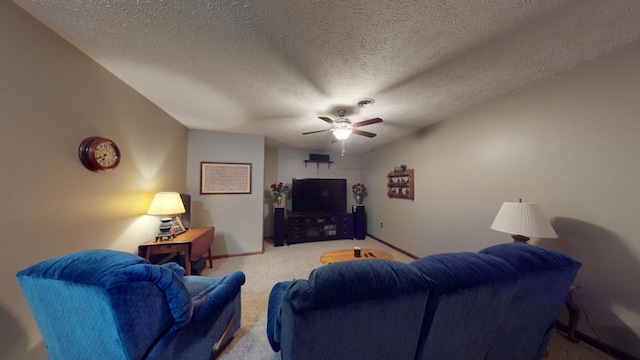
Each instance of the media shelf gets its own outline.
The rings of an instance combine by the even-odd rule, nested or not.
[[[353,220],[352,213],[328,213],[306,214],[290,214],[288,218],[287,235],[286,239],[287,245],[299,243],[328,240],[349,239],[353,239]]]
[[[317,168],[319,168],[319,166],[321,163],[326,164],[328,164],[328,169],[330,169],[331,164],[335,162],[327,160],[326,160],[304,160],[305,166],[306,169],[308,163],[316,163]]]

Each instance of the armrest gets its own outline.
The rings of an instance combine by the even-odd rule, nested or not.
[[[161,266],[171,270],[180,278],[184,277],[186,273],[185,269],[181,266],[178,264],[174,262],[169,262],[167,263],[161,265]]]
[[[276,352],[280,351],[280,320],[279,322],[280,307],[286,290],[292,281],[286,281],[275,284],[271,291],[268,304],[267,328],[266,330],[269,343],[272,349]]]
[[[109,277],[105,287],[114,287],[123,282],[142,281],[152,282],[163,291],[168,303],[170,310],[175,322],[174,327],[179,328],[188,323],[191,318],[192,312],[192,300],[188,293],[184,284],[175,272],[165,267],[156,265],[142,264],[136,264],[115,272]]]
[[[245,274],[239,271],[235,271],[226,275],[219,279],[209,279],[214,281],[211,285],[203,289],[199,293],[192,295],[193,311],[193,319],[194,323],[199,323],[216,309],[231,301],[237,294],[240,290],[241,286],[245,283]],[[191,283],[195,282],[202,286],[201,280],[191,279],[196,277],[187,276],[184,278],[187,288],[194,288]]]

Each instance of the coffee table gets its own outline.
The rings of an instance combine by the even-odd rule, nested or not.
[[[320,259],[321,263],[326,264],[344,261],[356,260],[375,259],[387,259],[392,260],[394,259],[392,255],[385,251],[381,250],[366,248],[361,248],[361,257],[354,257],[354,248],[349,249],[345,249],[337,250],[325,253],[321,255]],[[371,252],[374,256],[369,255]],[[365,256],[366,253],[369,256]]]

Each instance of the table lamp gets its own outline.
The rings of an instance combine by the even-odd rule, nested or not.
[[[175,192],[160,192],[156,193],[147,212],[148,215],[163,216],[160,220],[159,232],[156,237],[156,241],[165,237],[170,239],[175,235],[171,230],[177,215],[186,212],[185,208],[179,193]]]
[[[558,236],[542,211],[539,204],[524,203],[520,202],[504,202],[490,228],[494,230],[511,234],[514,242],[523,243],[527,243],[530,237],[545,238],[557,238]]]

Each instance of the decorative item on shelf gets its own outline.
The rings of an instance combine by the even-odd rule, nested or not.
[[[161,192],[156,193],[147,212],[148,215],[162,216],[159,228],[159,232],[156,237],[156,241],[165,238],[170,239],[180,233],[185,231],[184,227],[177,216],[178,215],[186,212],[185,208],[179,193],[175,192]]]
[[[282,182],[280,182],[276,184],[275,183],[271,185],[271,190],[275,197],[276,196],[277,207],[279,208],[282,207],[282,200],[283,200],[282,196],[287,194],[286,193],[289,191],[289,187]]]
[[[519,203],[511,202],[504,202],[496,216],[490,228],[494,230],[511,234],[515,242],[526,244],[530,237],[545,238],[557,238],[558,236],[542,211],[539,204],[527,203],[522,203],[522,198]]]
[[[357,183],[352,186],[352,191],[355,196],[356,204],[358,206],[362,205],[362,197],[366,194],[367,190],[365,185],[361,183]]]

